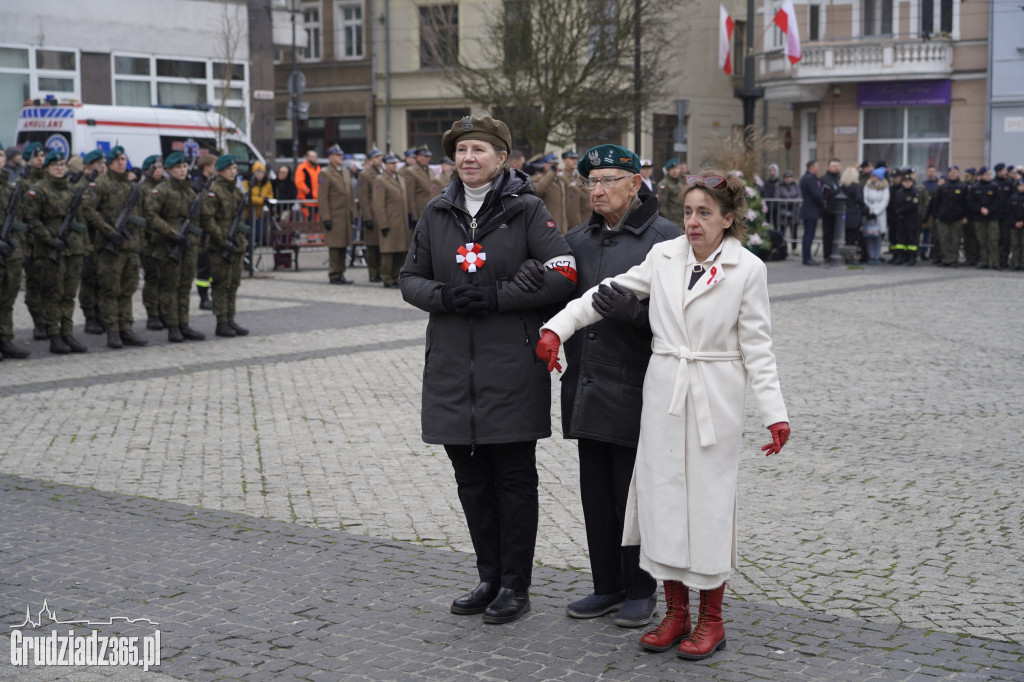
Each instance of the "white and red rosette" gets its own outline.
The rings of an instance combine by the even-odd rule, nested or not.
[[[483,252],[480,244],[476,243],[467,243],[463,246],[460,246],[456,255],[456,261],[464,271],[471,273],[476,272],[479,268],[483,267],[486,261],[486,253]]]

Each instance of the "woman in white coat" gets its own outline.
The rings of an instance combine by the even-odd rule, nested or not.
[[[868,212],[862,225],[869,265],[877,265],[881,263],[881,256],[882,240],[887,231],[887,209],[890,198],[890,190],[889,185],[885,178],[885,168],[878,168],[872,172],[864,189],[864,201],[868,208]]]
[[[623,545],[641,544],[641,567],[664,583],[667,607],[664,621],[641,638],[641,647],[662,652],[679,643],[678,656],[694,660],[706,658],[726,645],[721,613],[725,584],[736,564],[736,490],[747,377],[773,442],[761,448],[771,454],[779,451],[789,435],[788,417],[780,388],[770,334],[770,315],[765,264],[743,247],[745,206],[743,182],[722,173],[707,171],[698,176],[688,176],[683,194],[685,236],[655,245],[643,263],[601,284],[571,302],[544,326],[536,354],[552,369],[558,367],[558,347],[577,330],[601,319],[592,302],[594,292],[649,300],[654,353],[645,376],[640,438],[626,515]],[[688,589],[701,591],[697,626],[691,629]],[[619,294],[608,285],[614,281],[630,292]]]

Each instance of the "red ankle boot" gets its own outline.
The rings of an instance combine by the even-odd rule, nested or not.
[[[665,616],[659,625],[644,635],[640,641],[640,646],[645,649],[657,652],[664,652],[674,646],[691,632],[691,621],[689,609],[688,589],[683,583],[676,581],[665,581],[664,586],[667,606]]]
[[[725,649],[726,641],[721,610],[725,587],[724,582],[720,587],[713,590],[701,590],[698,622],[691,635],[680,644],[677,653],[678,657],[689,660],[701,660],[709,657],[719,649]]]

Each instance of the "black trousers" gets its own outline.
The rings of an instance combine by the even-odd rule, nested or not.
[[[835,235],[836,214],[822,213],[822,241],[823,261],[828,263],[832,254]]]
[[[536,440],[506,444],[476,445],[473,451],[469,445],[444,445],[453,465],[458,491],[477,558],[479,580],[514,589],[527,589],[531,583],[538,522],[538,476],[536,466]]]
[[[657,589],[657,582],[639,566],[639,546],[621,546],[628,492],[636,457],[636,449],[589,439],[579,438],[578,443],[581,493],[594,586],[596,594],[607,594],[625,590],[629,599],[641,599],[651,596]]]

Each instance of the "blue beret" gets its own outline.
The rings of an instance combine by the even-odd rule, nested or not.
[[[1006,164],[1000,162],[996,164],[993,168],[994,172],[998,172],[1006,168]]]
[[[215,163],[215,171],[222,171],[227,169],[231,166],[236,164],[236,157],[232,154],[226,154],[218,157]]]
[[[170,169],[177,165],[187,163],[187,159],[183,152],[173,152],[166,157],[164,164],[164,168]]]
[[[43,148],[41,142],[31,142],[23,148],[22,152],[22,156],[23,160],[27,161],[33,157],[37,152]]]
[[[389,154],[383,157],[383,163],[398,163],[400,160],[398,156],[394,154]]]
[[[335,144],[330,147],[326,152],[328,156],[333,155],[343,155],[343,151],[339,145]]]
[[[947,168],[947,172],[951,170],[959,170],[958,166],[954,165],[952,165]]]
[[[143,163],[142,168],[144,171],[150,168],[157,162],[161,159],[160,155],[153,155],[147,156]]]
[[[126,153],[123,147],[119,145],[112,148],[106,155],[106,161],[108,164],[115,160],[119,156]]]
[[[977,171],[977,175],[984,175],[989,169],[985,166],[983,166]]]
[[[640,159],[634,152],[618,145],[604,144],[593,147],[585,153],[579,165],[580,174],[586,179],[592,170],[607,168],[620,168],[633,173],[640,173]]]
[[[83,160],[86,165],[96,162],[104,158],[104,152],[100,149],[95,149],[86,154]]]
[[[664,168],[666,171],[677,166],[679,163],[678,159],[672,158],[665,163]]]
[[[974,167],[970,167],[966,169],[965,168],[965,173],[973,175],[976,175],[977,173],[976,169]]]
[[[43,163],[43,167],[47,166],[51,163],[57,161],[63,161],[65,157],[64,153],[58,150],[50,151],[46,156]]]

